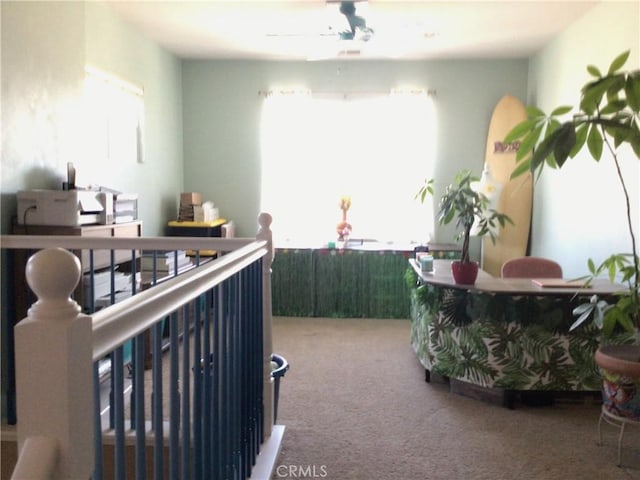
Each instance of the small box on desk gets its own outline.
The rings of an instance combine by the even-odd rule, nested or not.
[[[180,205],[202,205],[201,194],[196,192],[183,192],[180,196]]]

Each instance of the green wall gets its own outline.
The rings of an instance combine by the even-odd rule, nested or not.
[[[387,92],[394,88],[409,86],[434,90],[437,121],[436,178],[441,179],[441,187],[449,182],[460,168],[471,168],[479,175],[484,161],[485,144],[489,122],[494,106],[502,96],[508,93],[526,100],[527,59],[516,60],[403,62],[399,61],[303,62],[227,61],[183,61],[183,78],[185,168],[184,172],[185,188],[201,192],[204,198],[214,201],[220,208],[221,215],[236,222],[239,236],[254,235],[259,206],[260,164],[260,116],[263,99],[258,91],[303,87],[322,92]],[[423,179],[413,177],[407,171],[406,186],[410,191],[417,191]],[[436,235],[437,241],[451,241],[451,228],[438,228]],[[313,171],[306,178],[283,178],[283,182],[313,182]]]
[[[146,235],[162,234],[167,220],[175,216],[178,208],[178,197],[182,187],[182,106],[181,61],[120,20],[105,6],[97,2],[37,2],[1,1],[0,6],[2,25],[2,175],[1,181],[2,203],[2,232],[9,232],[10,217],[16,213],[15,193],[20,189],[41,188],[59,189],[66,176],[66,162],[73,162],[78,170],[77,184],[82,185],[102,185],[122,191],[139,194],[139,213],[144,222],[143,230]],[[92,145],[85,142],[82,96],[86,63],[143,88],[146,114],[145,133],[145,163],[124,164],[97,162],[92,156]]]
[[[8,232],[11,215],[15,214],[15,192],[20,189],[33,188],[60,188],[67,161],[77,162],[82,156],[82,148],[78,140],[82,122],[81,98],[84,69],[84,50],[82,46],[85,38],[84,7],[81,3],[71,2],[58,3],[47,9],[42,2],[0,2],[1,19],[2,139],[1,181],[2,203],[2,232]]]

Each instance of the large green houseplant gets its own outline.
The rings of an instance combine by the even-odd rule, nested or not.
[[[599,263],[588,260],[589,275],[585,278],[589,281],[606,274],[610,280],[622,282],[625,286],[613,300],[593,297],[591,302],[580,306],[574,312],[578,318],[571,328],[576,328],[590,319],[601,328],[601,345],[595,357],[604,377],[605,408],[610,415],[640,419],[640,260],[632,221],[631,198],[621,167],[621,147],[629,147],[636,159],[640,159],[640,70],[622,70],[630,55],[628,50],[616,57],[605,74],[593,65],[586,68],[592,78],[582,87],[579,107],[575,109],[568,106],[557,107],[549,116],[536,107],[527,107],[528,119],[515,126],[507,136],[505,142],[522,141],[516,157],[518,164],[512,175],[512,179],[530,170],[537,177],[545,167],[560,168],[586,148],[593,159],[599,162],[606,151],[611,158],[625,199],[626,220],[632,252],[613,253]],[[626,331],[635,338],[635,346],[606,345],[619,331]],[[611,363],[619,359],[622,371],[613,372]],[[621,403],[620,398],[627,398],[636,396],[636,402]],[[566,121],[561,118],[569,113],[573,113]],[[610,392],[615,398],[606,398]]]
[[[493,242],[498,225],[504,227],[507,222],[512,223],[508,216],[490,207],[490,199],[474,185],[480,180],[468,170],[462,170],[455,177],[453,182],[447,186],[439,204],[437,218],[442,225],[450,224],[455,218],[457,231],[456,240],[462,240],[460,260],[452,262],[452,272],[456,282],[462,284],[473,284],[477,276],[479,263],[470,261],[470,239],[472,232],[476,236],[490,235]],[[427,179],[416,195],[423,203],[427,195],[433,195],[434,179]]]

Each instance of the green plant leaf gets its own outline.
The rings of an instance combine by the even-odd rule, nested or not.
[[[543,130],[544,126],[540,125],[532,131],[522,140],[519,148],[516,154],[516,161],[520,160],[530,153],[538,142]]]
[[[627,77],[625,84],[625,92],[626,98],[630,108],[637,113],[640,111],[640,75],[634,75],[632,74]]]
[[[598,78],[602,77],[602,75],[600,71],[596,66],[592,65],[588,65],[587,68],[588,73],[589,73],[593,76]]]
[[[631,51],[627,50],[616,57],[612,62],[609,68],[608,74],[612,74],[619,70],[626,62],[629,56],[630,52]]]
[[[545,137],[549,136],[558,129],[561,125],[560,121],[555,118],[551,117],[548,122],[546,131],[545,132]]]
[[[414,199],[419,199],[423,204],[427,195],[433,195],[434,191],[434,179],[425,179],[424,183],[415,195]]]
[[[533,106],[526,106],[525,108],[527,115],[528,118],[533,118],[546,117],[546,115],[542,110],[537,107]]]
[[[629,137],[629,142],[637,158],[640,158],[640,130],[637,123],[636,123],[632,129],[632,134],[630,138]]]
[[[610,115],[622,111],[627,105],[625,101],[617,99],[618,100],[611,101],[606,105],[602,109],[600,113],[602,115]]]
[[[552,117],[563,115],[571,111],[573,107],[569,106],[560,106],[553,110],[550,115]]]
[[[520,176],[525,173],[529,172],[532,170],[531,165],[531,158],[529,158],[518,163],[512,172],[510,176],[511,179],[514,179]]]
[[[572,122],[566,122],[561,128],[557,130],[557,140],[554,147],[554,155],[557,166],[562,167],[566,161],[576,142],[576,133]]]
[[[609,76],[595,81],[584,86],[582,90],[582,98],[580,104],[580,108],[589,115],[593,115],[600,104],[604,95],[611,89],[621,89],[624,85],[624,75],[617,75],[615,76]]]
[[[590,153],[593,158],[597,161],[599,161],[601,157],[603,148],[603,139],[597,127],[594,123],[589,130],[587,137],[587,145]]]
[[[616,263],[615,262],[611,262],[608,266],[608,270],[609,280],[612,282],[614,282],[617,271]]]
[[[587,124],[581,124],[576,128],[575,132],[576,136],[574,145],[569,155],[572,159],[576,156],[578,152],[582,150],[586,140],[588,131]]]
[[[610,338],[613,334],[613,332],[615,328],[615,321],[603,321],[601,325],[602,330],[604,339],[605,338]]]
[[[514,126],[505,137],[504,140],[505,143],[511,143],[516,140],[522,137],[534,129],[535,125],[537,124],[537,120],[533,119],[529,119],[521,122]]]
[[[626,315],[621,315],[618,319],[618,324],[620,324],[624,330],[631,333],[635,332],[635,328],[634,324],[631,319],[630,316]]]
[[[558,168],[558,165],[555,159],[555,155],[553,153],[547,157],[545,161],[546,165],[551,168],[555,169]],[[542,165],[539,167],[542,168]]]
[[[553,154],[557,142],[558,136],[557,130],[549,134],[546,138],[542,140],[538,147],[533,154],[531,160],[531,166],[532,170],[537,170],[537,168],[541,166],[549,156]]]
[[[442,223],[447,224],[451,222],[454,217],[455,213],[456,212],[452,209],[450,210],[448,210],[442,219]]]
[[[633,134],[633,131],[630,125],[614,120],[602,120],[601,123],[607,134],[614,139],[614,144],[617,149],[622,143],[629,141],[629,140]]]

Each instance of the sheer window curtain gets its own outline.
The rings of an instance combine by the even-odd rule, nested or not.
[[[309,93],[297,94],[270,94],[264,101],[261,130],[262,163],[261,209],[273,215],[273,229],[276,246],[289,242],[313,246],[336,240],[335,227],[341,216],[339,202],[341,195],[349,195],[353,201],[347,217],[353,228],[351,237],[377,240],[385,242],[426,242],[432,234],[434,221],[431,199],[423,205],[414,197],[425,178],[432,176],[434,157],[434,111],[431,96],[413,93],[369,96],[313,95]]]

